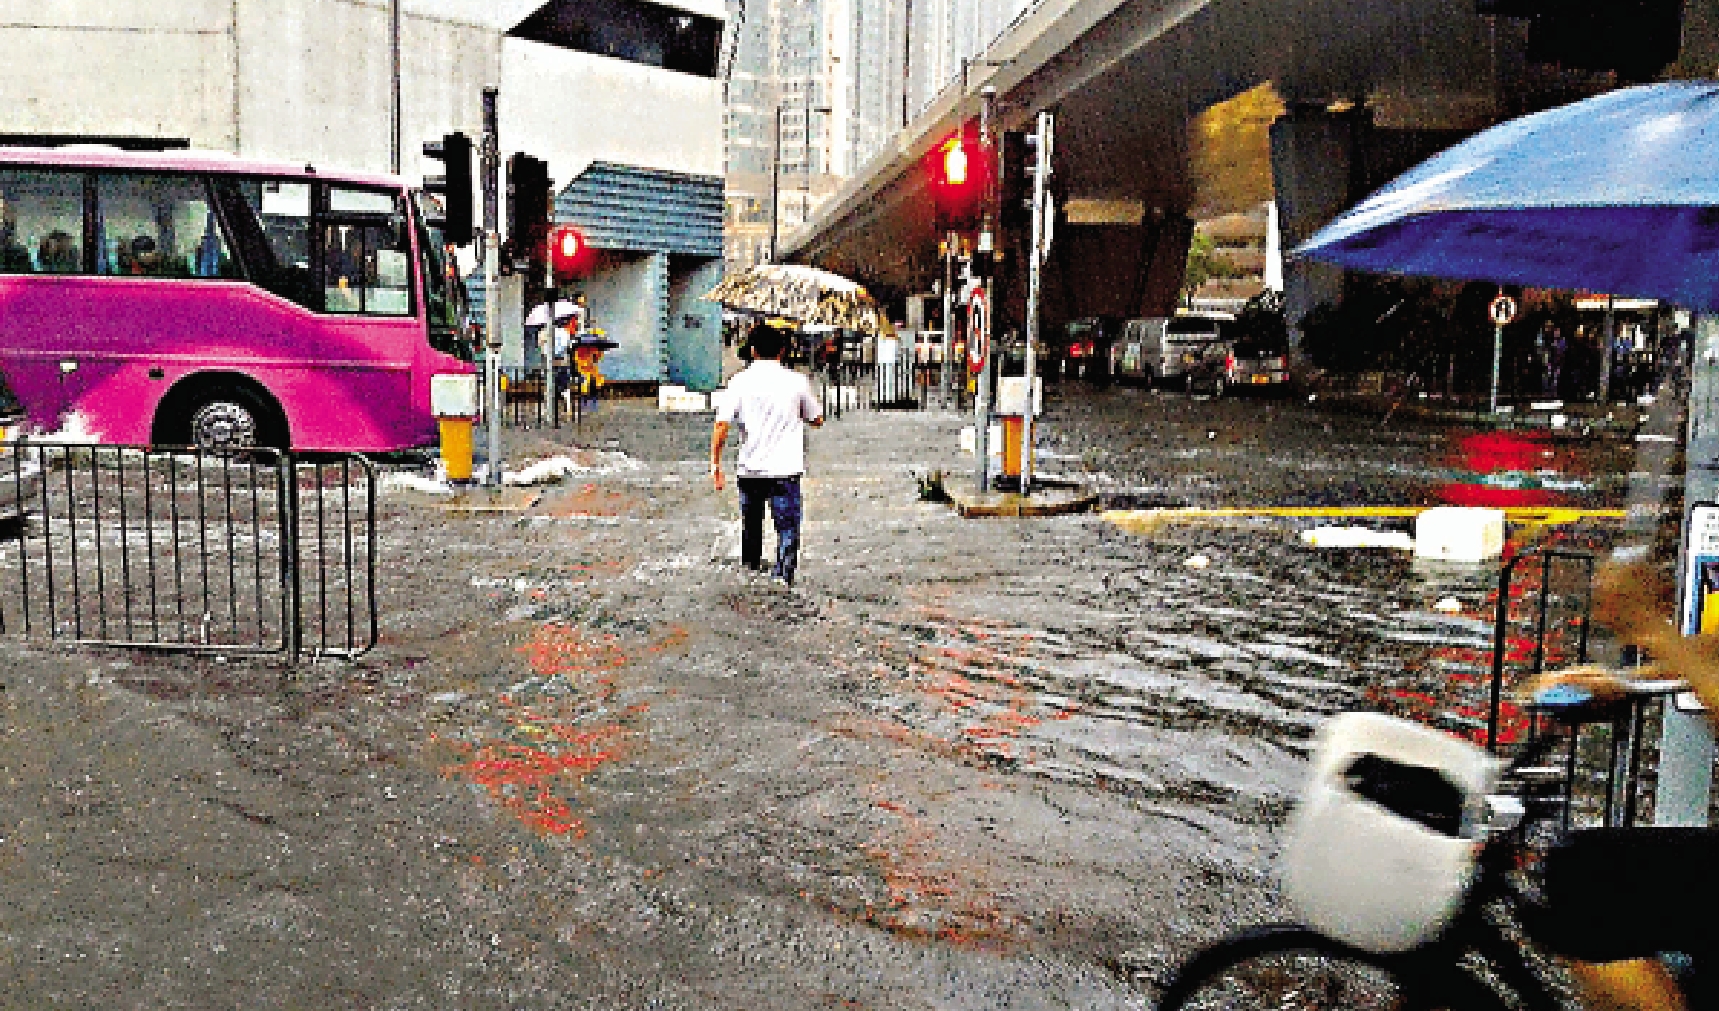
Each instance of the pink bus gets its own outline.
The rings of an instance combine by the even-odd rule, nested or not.
[[[424,198],[396,177],[331,171],[196,152],[127,152],[103,146],[52,149],[0,148],[0,388],[8,385],[26,414],[25,431],[110,443],[219,447],[270,446],[307,451],[387,451],[427,444],[436,438],[428,394],[432,374],[471,372],[472,366],[432,346],[452,347],[463,305],[449,276],[442,244],[425,220]]]

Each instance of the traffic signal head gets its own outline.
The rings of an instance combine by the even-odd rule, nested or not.
[[[565,225],[554,228],[550,234],[550,262],[555,274],[559,277],[567,278],[584,276],[588,272],[594,252],[589,246],[582,232],[574,226]]]
[[[1031,174],[1036,163],[1036,145],[1031,143],[1035,138],[1021,132],[1008,132],[1002,136],[1002,160],[999,184],[999,222],[1001,227],[1012,230],[1029,226],[1032,198]]]
[[[955,135],[943,145],[943,182],[949,186],[965,186],[968,181],[968,158],[961,137]]]
[[[535,265],[544,262],[548,237],[551,182],[546,161],[524,154],[515,154],[509,159],[507,188],[508,208],[508,240],[513,260],[526,260]]]
[[[461,246],[469,244],[473,237],[473,200],[472,145],[470,139],[462,132],[447,133],[440,141],[425,142],[423,150],[426,157],[441,161],[444,167],[443,175],[426,176],[423,182],[423,191],[440,198],[443,210],[440,223],[446,243]]]
[[[987,175],[986,159],[975,135],[965,130],[948,136],[927,154],[925,167],[933,200],[938,231],[971,230],[978,227],[983,208],[983,200]]]

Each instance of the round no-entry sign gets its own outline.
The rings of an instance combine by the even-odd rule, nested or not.
[[[982,371],[988,350],[989,325],[988,308],[983,287],[975,286],[970,293],[969,301],[967,351],[970,373],[977,374]]]
[[[1515,319],[1518,309],[1515,299],[1507,295],[1501,294],[1489,303],[1488,312],[1490,317],[1494,324],[1501,327],[1509,324]]]

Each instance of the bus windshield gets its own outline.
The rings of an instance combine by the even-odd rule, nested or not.
[[[430,344],[438,350],[468,358],[470,351],[459,337],[467,309],[464,286],[458,282],[456,261],[452,258],[440,223],[443,213],[438,198],[417,190],[414,205],[422,253],[421,269],[428,320]]]

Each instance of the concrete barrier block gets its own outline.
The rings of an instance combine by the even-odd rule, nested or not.
[[[1439,507],[1420,513],[1415,522],[1415,557],[1420,558],[1462,562],[1484,562],[1501,557],[1505,534],[1505,515],[1502,510],[1466,507]]]

